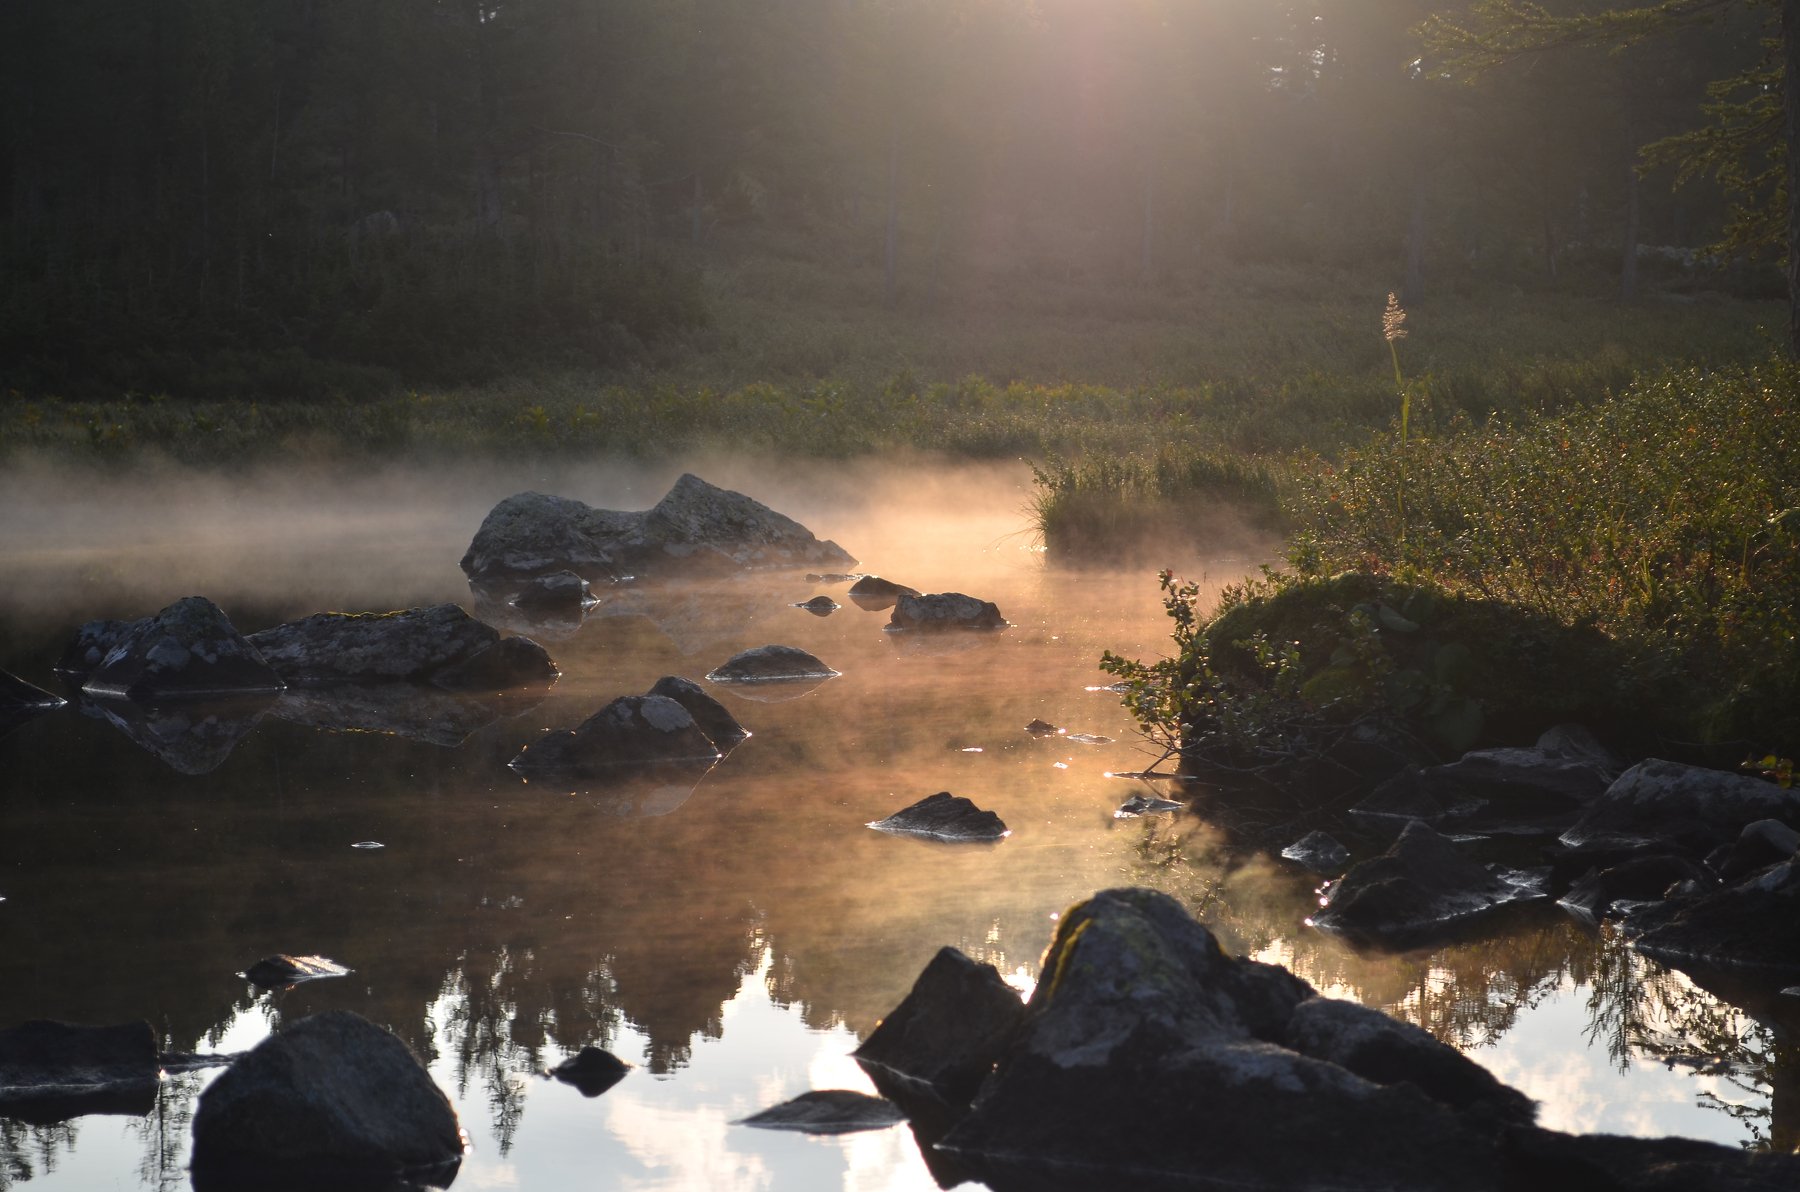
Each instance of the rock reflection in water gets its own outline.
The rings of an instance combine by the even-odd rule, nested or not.
[[[182,774],[202,776],[219,768],[270,709],[277,696],[265,694],[201,700],[147,701],[90,696],[84,693],[77,698],[83,715],[108,722],[134,743]]]
[[[525,716],[546,698],[546,692],[527,689],[480,695],[457,693],[410,683],[344,684],[321,688],[291,688],[278,698],[268,713],[281,720],[315,729],[337,732],[367,732],[407,738],[446,748],[456,748],[475,733],[505,717]]]

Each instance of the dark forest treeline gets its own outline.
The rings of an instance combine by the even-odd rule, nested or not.
[[[1389,262],[1417,301],[1434,265],[1509,279],[1603,272],[1630,295],[1640,244],[1697,246],[1719,235],[1725,205],[1704,182],[1678,191],[1634,173],[1639,146],[1696,124],[1705,83],[1756,60],[1766,14],[1753,10],[1675,42],[1544,59],[1466,88],[1436,75],[1411,31],[1440,0],[77,0],[7,0],[0,20],[0,382],[34,391],[359,392],[407,380],[478,378],[526,363],[611,366],[642,359],[645,345],[706,320],[699,270],[707,250],[765,227],[817,234],[819,264],[879,262],[889,302],[902,279],[972,273],[1114,283],[1212,276],[1246,259],[1340,267]]]

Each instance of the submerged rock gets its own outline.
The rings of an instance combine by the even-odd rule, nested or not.
[[[594,1046],[583,1046],[576,1055],[549,1071],[547,1075],[574,1087],[586,1098],[597,1097],[619,1083],[630,1070],[630,1066],[608,1051]]]
[[[680,676],[661,677],[646,694],[673,699],[685,709],[721,754],[726,753],[751,735],[724,706],[693,681]]]
[[[138,700],[205,697],[281,692],[285,683],[251,643],[239,634],[219,607],[201,596],[178,600],[155,615],[121,627],[117,622],[91,623],[80,631],[70,653],[79,650],[83,661],[94,651],[104,651],[84,679],[83,690],[90,694]]]
[[[97,1027],[38,1020],[0,1031],[0,1115],[42,1125],[92,1113],[144,1115],[153,1108],[157,1094],[159,1062],[155,1036],[146,1022]]]
[[[596,775],[620,767],[634,767],[649,764],[697,761],[709,765],[722,754],[683,705],[665,695],[619,696],[573,730],[549,730],[508,763],[521,774]]]
[[[510,497],[497,504],[480,526],[460,564],[470,577],[531,576],[567,569],[589,579],[730,572],[751,569],[853,564],[855,560],[833,542],[819,540],[801,524],[742,494],[714,486],[689,473],[681,477],[654,508],[640,512],[601,511],[574,500],[528,492]]]
[[[265,989],[280,989],[313,980],[345,977],[355,971],[318,955],[293,956],[285,954],[277,954],[258,961],[238,975]]]
[[[1423,823],[1411,823],[1385,854],[1356,864],[1331,893],[1329,903],[1310,921],[1317,927],[1364,941],[1398,946],[1421,941],[1463,922],[1509,904],[1544,897],[1542,892],[1499,877],[1457,850],[1450,841]]]
[[[456,604],[449,603],[385,613],[322,613],[252,634],[250,641],[288,682],[311,685],[402,681],[434,684],[445,688],[493,690],[552,681],[558,672],[542,648],[525,638],[502,639],[497,629],[471,617]]]
[[[815,1134],[839,1134],[889,1128],[904,1121],[906,1117],[899,1108],[887,1100],[848,1090],[818,1090],[809,1092],[740,1120],[736,1124],[766,1129],[790,1130]]]
[[[1179,812],[1186,806],[1182,803],[1162,798],[1138,794],[1126,799],[1113,813],[1115,819],[1135,818],[1147,815]]]
[[[979,808],[970,800],[942,791],[883,819],[869,823],[868,827],[887,832],[924,836],[951,842],[988,842],[1000,840],[1010,833],[996,813]]]
[[[841,674],[810,653],[796,647],[781,645],[767,645],[739,652],[705,676],[710,681],[718,683],[747,683],[815,680],[833,677]]]
[[[349,683],[320,688],[290,688],[277,699],[268,713],[275,718],[322,731],[377,733],[420,741],[446,748],[456,748],[474,733],[508,715],[519,715],[542,702],[545,692],[522,690],[506,694],[457,692],[407,683]]]
[[[1006,628],[1008,624],[994,603],[954,592],[920,595],[900,595],[895,603],[888,628],[892,630],[939,631],[958,629],[988,630]]]
[[[452,1105],[404,1043],[387,1031],[348,1011],[329,1011],[295,1021],[237,1060],[202,1093],[194,1119],[192,1163],[197,1187],[202,1181],[253,1180],[259,1173],[289,1180],[304,1174],[324,1183],[413,1179],[445,1185],[462,1161],[463,1137]]]
[[[0,735],[31,719],[64,706],[67,700],[0,669]]]
[[[796,603],[794,607],[804,610],[820,617],[828,616],[840,608],[839,604],[826,596],[820,595],[803,602]]]
[[[1294,862],[1316,873],[1325,874],[1342,873],[1350,858],[1349,850],[1335,838],[1322,831],[1313,831],[1281,850],[1280,857]]]
[[[1063,730],[1039,718],[1035,718],[1024,726],[1023,731],[1032,736],[1038,738],[1054,736],[1061,734]]]
[[[1560,900],[1560,904],[1588,918],[1596,920],[1607,918],[1615,901],[1626,900],[1634,902],[1663,900],[1671,887],[1681,882],[1708,880],[1705,872],[1696,862],[1670,853],[1631,858],[1611,867],[1591,869],[1573,884]]]
[[[907,995],[852,1054],[885,1093],[891,1084],[913,1096],[926,1096],[947,1105],[966,1105],[992,1070],[1021,1022],[1025,1010],[1018,992],[1006,984],[992,965],[978,963],[953,947],[943,947],[920,974]]]

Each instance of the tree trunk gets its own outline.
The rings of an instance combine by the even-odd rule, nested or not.
[[[1415,171],[1413,201],[1407,239],[1405,276],[1401,296],[1402,304],[1409,307],[1421,302],[1424,296],[1423,262],[1425,234],[1426,187],[1426,170],[1421,164]]]
[[[891,309],[897,302],[897,254],[899,131],[899,117],[896,109],[891,119],[890,130],[887,215],[885,237],[885,257],[884,300]]]
[[[1636,90],[1628,72],[1623,85],[1624,131],[1624,158],[1626,177],[1626,205],[1620,279],[1620,299],[1627,303],[1638,297],[1638,255],[1641,208],[1641,183],[1637,170],[1638,151],[1635,122]]]
[[[1143,215],[1140,272],[1141,281],[1146,285],[1152,281],[1154,237],[1154,160],[1147,160],[1145,165],[1143,187]]]
[[[1800,358],[1800,0],[1782,0],[1781,12],[1784,76],[1784,140],[1786,148],[1787,258],[1787,275],[1790,304],[1788,345],[1790,357]]]

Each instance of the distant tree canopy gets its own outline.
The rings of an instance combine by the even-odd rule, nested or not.
[[[296,354],[425,377],[481,375],[522,361],[614,365],[706,317],[695,269],[706,253],[756,229],[802,236],[822,263],[888,260],[888,290],[911,302],[953,302],[1006,281],[1206,279],[1224,262],[1408,267],[1408,281],[1613,272],[1639,243],[1700,246],[1727,235],[1727,188],[1768,188],[1768,178],[1705,167],[1683,192],[1636,184],[1637,148],[1693,129],[1710,81],[1767,78],[1760,42],[1767,4],[1675,0],[1646,11],[1683,19],[1716,9],[1720,19],[1674,45],[1496,74],[1471,90],[1449,85],[1412,32],[1442,0],[241,0],[9,0],[0,7],[0,381],[52,388],[86,382],[155,393],[184,359],[237,351]],[[1537,4],[1479,2],[1462,25],[1470,52],[1510,27],[1507,55],[1637,34],[1635,25],[1567,26]]]
[[[1706,177],[1721,185],[1729,205],[1718,250],[1747,255],[1770,253],[1786,258],[1790,301],[1790,353],[1800,357],[1800,152],[1794,143],[1800,134],[1800,0],[1676,0],[1593,9],[1567,3],[1550,5],[1523,0],[1474,0],[1465,15],[1434,14],[1419,29],[1428,46],[1441,57],[1446,70],[1476,78],[1508,64],[1535,64],[1548,53],[1597,47],[1629,48],[1656,36],[1710,29],[1742,14],[1761,21],[1763,36],[1734,59],[1719,63],[1702,108],[1707,121],[1700,127],[1663,136],[1644,147],[1646,163],[1672,167],[1678,185]]]

